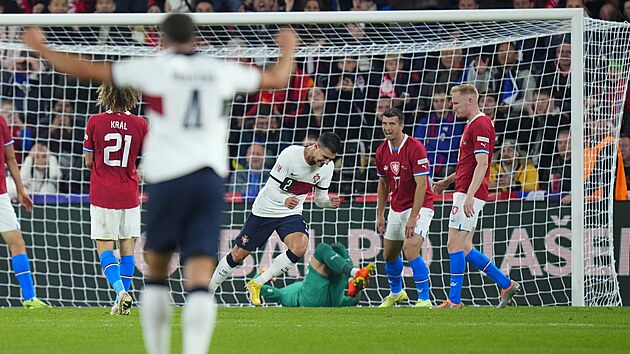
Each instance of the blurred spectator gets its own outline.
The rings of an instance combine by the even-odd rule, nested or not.
[[[479,4],[477,0],[458,0],[457,7],[460,10],[468,10],[479,9]]]
[[[318,136],[319,135],[309,134],[303,139],[302,144],[306,147],[312,145],[317,142]]]
[[[404,62],[400,54],[388,54],[385,58],[382,71],[376,68],[369,73],[369,81],[367,94],[369,99],[374,100],[380,97],[390,97],[395,108],[402,108],[413,99],[417,98],[420,90],[419,85],[419,77],[415,74],[410,74],[409,71],[404,69]]]
[[[219,12],[225,8],[228,12],[238,12],[243,2],[242,0],[211,0],[213,7],[213,11]],[[198,7],[199,3],[198,1],[197,5]]]
[[[609,21],[620,22],[624,21],[624,17],[619,8],[617,2],[613,3],[607,2],[602,5],[599,12],[599,19]]]
[[[282,90],[266,91],[260,91],[260,95],[259,100],[263,102],[271,102],[274,106],[274,112],[284,116],[286,121],[291,120],[297,115],[304,112],[304,106],[309,89],[314,86],[314,81],[312,77],[306,73],[294,62],[292,65],[292,71],[287,88]]]
[[[246,155],[246,150],[248,146],[254,143],[260,144],[264,146],[270,156],[277,156],[280,151],[280,133],[278,119],[273,114],[271,106],[267,104],[259,105],[256,114],[257,114],[252,128],[248,123],[240,136],[239,147],[239,163],[244,164],[243,160]],[[267,162],[273,164],[273,162],[269,158]],[[288,145],[291,142],[284,142]]]
[[[624,18],[626,22],[630,21],[630,0],[624,0],[622,3],[622,10]]]
[[[295,117],[295,122],[294,129],[284,129],[282,133],[282,141],[295,143],[303,140],[307,135],[312,134],[319,136],[324,130],[328,131],[332,131],[337,124],[337,116],[333,113],[326,113],[326,98],[323,90],[318,87],[311,87],[307,94],[304,112]],[[360,118],[359,116],[357,125],[360,125]],[[291,128],[291,126],[286,126],[283,128]]]
[[[438,85],[445,85],[447,89],[453,86],[461,84],[464,79],[465,66],[465,60],[461,49],[445,49],[436,54],[428,55],[426,66],[423,70],[424,74],[420,96],[419,109],[429,111],[434,88]],[[479,92],[484,92],[484,89]]]
[[[259,144],[252,144],[247,148],[246,163],[243,169],[233,171],[228,186],[228,191],[231,192],[240,193],[246,202],[253,202],[255,198],[268,179],[269,175],[269,170],[265,170],[265,158],[266,152],[264,146]]]
[[[56,158],[48,149],[46,146],[36,143],[30,151],[23,164],[20,170],[20,174],[24,185],[25,191],[29,194],[56,194],[59,192],[58,187],[58,183],[62,173]]]
[[[164,7],[165,12],[172,13],[184,13],[193,12],[195,9],[193,5],[194,1],[188,0],[166,0]]]
[[[307,12],[316,12],[323,11],[323,5],[321,1],[319,0],[306,0],[304,2],[302,11]]]
[[[630,135],[625,134],[621,135],[619,143],[619,148],[621,152],[623,162],[627,188],[630,190]]]
[[[378,9],[376,3],[372,0],[352,0],[352,7],[349,11],[375,11]]]
[[[538,168],[540,180],[544,182],[548,180],[552,159],[555,149],[555,142],[558,130],[562,128],[570,128],[570,121],[567,117],[560,115],[554,104],[553,100],[550,96],[550,91],[546,89],[540,89],[534,92],[533,100],[533,104],[528,107],[528,114],[520,118],[520,122],[518,134],[518,142],[521,147],[526,150],[530,159]]]
[[[432,178],[437,178],[442,179],[451,174],[454,173],[457,161],[460,141],[465,127],[465,120],[457,120],[451,108],[451,103],[444,86],[438,86],[435,91],[432,100],[432,107],[427,116],[424,116],[416,121],[416,127],[413,136],[423,143],[426,149]]]
[[[494,190],[500,192],[506,192],[510,197],[512,192],[528,192],[538,189],[538,174],[536,168],[528,160],[522,152],[518,151],[515,140],[506,139],[503,144],[500,151],[495,153],[493,157],[493,161],[490,167],[489,186],[489,190]]]
[[[212,0],[199,0],[195,2],[195,11],[193,12],[200,13],[210,13],[215,12],[215,7]],[[240,2],[239,5],[240,7]]]
[[[480,94],[479,99],[479,106],[484,114],[488,115],[494,123],[496,135],[495,140],[495,147],[500,147],[505,139],[512,139],[516,140],[520,122],[520,117],[509,117],[504,113],[498,110],[496,94],[488,92]]]
[[[33,133],[30,126],[25,125],[20,115],[15,109],[11,101],[3,101],[0,110],[0,116],[5,118],[11,132],[14,142],[14,150],[16,159],[18,164],[21,164],[26,154],[34,144]]]
[[[566,0],[565,8],[582,8],[584,11],[584,15],[587,17],[592,17],[592,15],[590,11],[586,5],[585,4],[584,0]]]
[[[317,85],[320,87],[328,87],[326,95],[328,101],[336,103],[335,113],[349,115],[352,113],[361,113],[364,109],[363,105],[366,97],[366,85],[365,78],[357,72],[357,60],[353,57],[338,58],[327,79]]]
[[[132,35],[132,31],[129,26],[92,26],[90,27],[82,27],[81,30],[83,39],[90,44],[111,45],[128,45],[131,43]],[[114,13],[116,6],[115,0],[96,0],[94,13]]]
[[[556,56],[555,60],[546,62],[540,82],[539,87],[543,89],[551,90],[552,96],[559,104],[560,113],[564,114],[570,112],[570,100],[571,96],[570,79],[571,53],[571,43],[566,39],[556,47]]]
[[[259,12],[275,12],[279,11],[279,5],[277,0],[253,0],[253,7],[254,11]]]
[[[524,113],[524,106],[525,102],[531,102],[532,92],[535,88],[536,84],[527,66],[519,66],[515,44],[512,42],[505,42],[498,45],[495,56],[495,61],[489,68],[487,59],[480,58],[470,70],[466,81],[476,85],[480,92],[489,91],[498,92],[498,98],[499,110],[509,115],[519,116]]]
[[[556,154],[553,160],[548,186],[547,190],[551,193],[567,193],[571,191],[571,165],[570,130],[565,128],[558,131],[556,146]],[[571,200],[570,195],[564,195],[561,200],[561,204],[569,204]],[[630,139],[628,139],[629,147],[630,149]]]

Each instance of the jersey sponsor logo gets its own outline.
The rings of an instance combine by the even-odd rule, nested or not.
[[[422,165],[423,166],[427,164],[428,164],[428,159],[424,158],[426,159],[419,159],[417,162],[418,165]]]
[[[394,161],[390,163],[390,167],[392,171],[395,175],[398,175],[400,171],[400,163],[398,161]]]
[[[488,137],[478,136],[477,139],[477,141],[489,143],[489,139]]]
[[[458,207],[459,206],[453,206],[452,209],[452,213],[453,215],[457,214],[458,210],[459,210]]]
[[[480,143],[481,146],[486,147],[487,143]]]
[[[245,245],[249,242],[249,237],[246,235],[242,235],[241,238],[241,242],[244,246]]]

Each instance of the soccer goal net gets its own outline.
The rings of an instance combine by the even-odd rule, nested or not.
[[[494,11],[459,11],[342,13],[195,14],[199,54],[263,68],[271,67],[279,54],[272,37],[281,25],[291,25],[299,35],[300,45],[287,89],[238,94],[230,107],[230,163],[233,170],[227,184],[224,230],[220,242],[221,257],[228,252],[279,152],[290,144],[311,144],[321,132],[335,131],[345,143],[335,162],[335,174],[331,192],[341,195],[344,202],[338,210],[320,210],[307,200],[304,215],[311,230],[309,251],[299,265],[270,284],[279,288],[303,279],[313,250],[319,242],[338,242],[346,246],[357,267],[375,261],[378,271],[361,297],[361,305],[378,305],[389,291],[382,255],[382,237],[375,231],[377,182],[374,153],[384,138],[380,125],[383,112],[390,107],[400,108],[405,116],[405,133],[418,138],[427,147],[433,181],[454,172],[460,140],[465,124],[452,113],[449,89],[462,83],[473,83],[480,92],[480,108],[494,120],[497,137],[490,178],[491,197],[483,211],[474,240],[475,245],[513,279],[522,283],[524,292],[515,298],[517,305],[621,305],[614,255],[612,218],[617,168],[617,147],[629,77],[629,25],[585,19],[578,10]],[[101,109],[95,105],[97,84],[79,81],[60,73],[24,47],[19,38],[23,26],[40,24],[53,48],[74,53],[86,59],[115,61],[132,57],[158,55],[160,42],[158,26],[163,16],[53,15],[21,16],[3,15],[6,24],[0,33],[1,112],[13,135],[23,181],[37,204],[33,213],[18,210],[39,297],[60,306],[108,306],[115,297],[103,276],[90,232],[89,203],[89,172],[82,163],[82,142],[87,118]],[[422,255],[430,270],[432,301],[448,298],[449,260],[445,242],[453,188],[436,197],[435,215]],[[219,304],[247,305],[244,284],[285,248],[275,235],[226,281],[217,293]],[[496,305],[499,291],[495,284],[478,270],[469,266],[461,299],[468,305]],[[9,250],[0,247],[0,306],[18,306],[22,295],[11,270]],[[178,256],[174,255],[170,270],[174,303],[185,302]],[[136,248],[137,267],[131,290],[137,291],[143,286],[144,264],[141,239]],[[404,283],[412,301],[417,298],[411,271],[405,262]],[[7,177],[10,195],[15,196],[11,178]],[[137,114],[146,116],[142,103]]]

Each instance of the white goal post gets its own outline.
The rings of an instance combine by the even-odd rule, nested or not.
[[[380,250],[381,240],[375,231],[375,204],[371,196],[372,147],[379,143],[378,111],[381,103],[400,107],[409,119],[409,134],[421,134],[429,144],[433,115],[447,116],[448,107],[434,108],[436,97],[457,83],[470,82],[485,88],[484,99],[504,100],[504,107],[493,106],[493,113],[517,125],[514,131],[505,128],[500,143],[515,140],[523,162],[530,162],[543,178],[537,179],[535,191],[497,189],[484,211],[474,243],[502,269],[525,286],[515,302],[523,305],[621,306],[613,248],[613,189],[617,158],[615,149],[606,152],[606,164],[585,165],[585,150],[585,142],[596,141],[604,129],[587,128],[610,117],[606,133],[618,141],[627,86],[611,88],[610,70],[614,70],[618,83],[630,81],[629,25],[588,19],[580,9],[509,10],[350,12],[231,13],[191,14],[199,28],[199,50],[202,54],[267,67],[279,53],[269,38],[278,25],[294,25],[302,41],[297,53],[299,84],[292,90],[238,96],[232,104],[231,167],[244,168],[249,145],[263,144],[268,164],[286,144],[301,143],[304,137],[327,129],[342,132],[345,145],[337,163],[335,187],[345,200],[340,209],[332,212],[306,207],[304,213],[312,232],[309,252],[299,266],[273,284],[280,287],[303,279],[305,268],[317,242],[343,242],[356,263],[377,262],[377,275],[360,300],[363,305],[378,305],[388,291]],[[158,54],[156,28],[167,14],[134,14],[2,15],[4,32],[0,33],[2,115],[14,117],[10,125],[30,132],[23,142],[59,147],[60,160],[67,158],[58,194],[39,195],[34,213],[19,212],[34,272],[37,296],[59,306],[107,306],[114,299],[101,270],[89,233],[89,201],[86,197],[88,175],[79,163],[82,154],[63,145],[81,144],[80,138],[53,138],[47,133],[56,115],[69,115],[76,130],[96,111],[93,82],[78,82],[60,74],[29,52],[18,39],[22,27],[35,25],[45,27],[52,47],[97,60],[118,60],[122,58]],[[436,197],[436,214],[422,255],[430,270],[433,300],[445,299],[448,289],[449,264],[445,241],[450,201]],[[254,254],[217,293],[219,304],[246,305],[244,284],[283,247],[274,235],[264,248]],[[563,118],[570,122],[571,152],[570,207],[551,197],[551,161],[556,159],[556,137]],[[548,137],[546,127],[536,136],[536,107],[541,95],[558,92],[555,64],[567,44],[570,48],[570,70],[563,87],[571,88],[561,97],[546,97],[551,104],[545,114],[561,117]],[[221,250],[225,255],[251,207],[239,182],[230,181]],[[498,294],[495,284],[471,267],[465,281],[462,299],[468,305],[494,305]],[[488,76],[506,67],[499,48],[506,43],[514,43],[521,63],[515,66],[509,83],[496,83],[499,93],[490,89],[494,79],[482,83],[481,61],[488,60]],[[20,292],[11,271],[8,251],[0,250],[0,306],[19,306]],[[321,121],[300,126],[300,117],[314,117],[314,87],[321,89],[324,99]],[[183,303],[182,273],[174,261],[171,285],[175,304]],[[346,57],[356,64],[348,91],[336,88],[334,81],[345,74]],[[448,51],[451,62],[462,61],[447,74],[446,83],[435,78],[445,73],[440,63]],[[138,245],[136,275],[132,287],[138,291],[143,284],[141,250]],[[387,87],[386,62],[394,57],[398,69]],[[588,182],[595,173],[605,179],[596,184],[603,192],[591,199],[593,182]],[[266,114],[263,143],[254,122]],[[444,153],[436,139],[436,154],[457,155],[457,144]],[[497,167],[508,163],[498,143]],[[413,288],[410,271],[405,269],[406,284]],[[111,41],[100,41],[104,35],[118,38]],[[532,121],[533,125],[523,128],[523,121]],[[528,40],[534,48],[523,47]],[[521,88],[524,97],[516,98]]]

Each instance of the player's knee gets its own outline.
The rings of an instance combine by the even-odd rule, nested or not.
[[[296,256],[303,257],[306,252],[308,248],[308,240],[305,241],[307,242],[295,242],[290,249]]]

